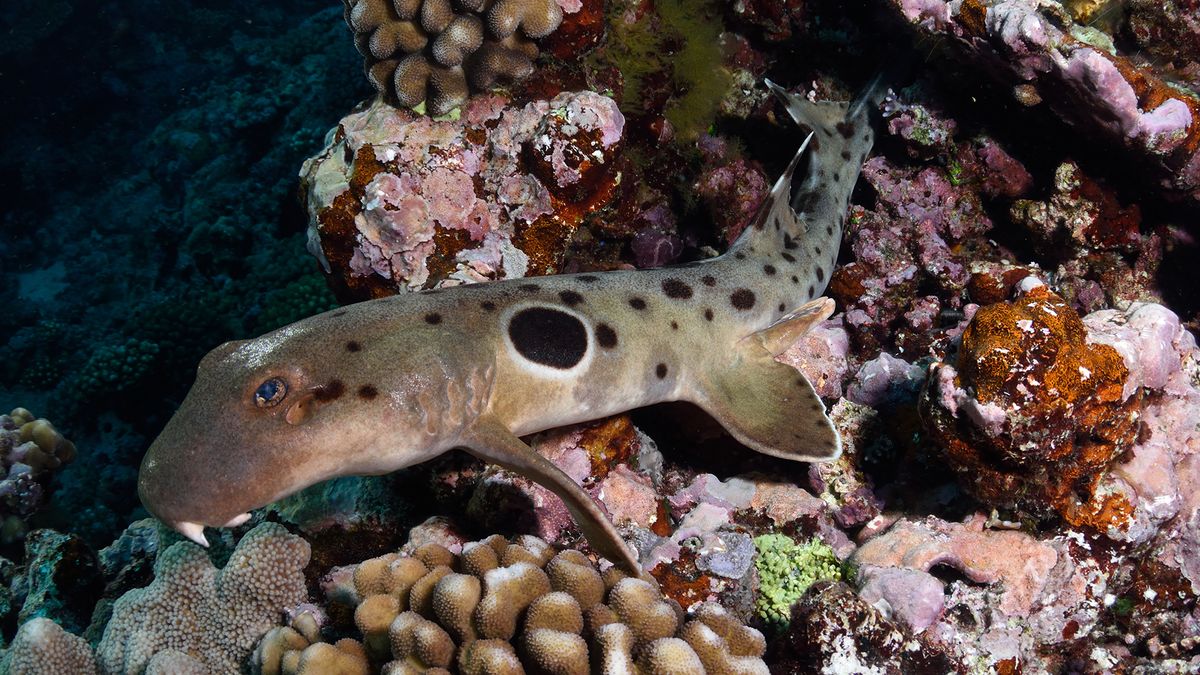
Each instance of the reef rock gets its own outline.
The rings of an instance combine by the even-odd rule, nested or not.
[[[1023,508],[1039,516],[1059,515],[1072,524],[1089,524],[1102,528],[1128,510],[1126,501],[1097,495],[1096,486],[1105,469],[1136,441],[1140,393],[1124,390],[1129,371],[1117,350],[1105,345],[1088,343],[1086,329],[1078,314],[1061,298],[1031,277],[1022,283],[1023,294],[1012,302],[993,304],[978,310],[964,332],[956,364],[934,364],[922,403],[924,424],[967,490],[990,505]]]
[[[559,272],[566,243],[584,216],[609,200],[616,185],[616,164],[625,121],[614,100],[589,91],[569,92],[516,107],[500,96],[475,97],[456,120],[434,120],[378,102],[345,117],[329,136],[325,150],[305,163],[301,175],[309,217],[309,248],[331,276],[335,291],[346,301],[385,296],[404,290]]]

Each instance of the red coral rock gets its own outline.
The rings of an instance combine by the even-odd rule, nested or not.
[[[1095,486],[1109,465],[1136,441],[1140,392],[1127,397],[1122,393],[1128,371],[1118,351],[1106,345],[1087,344],[1087,331],[1077,313],[1061,298],[1039,284],[1013,302],[995,304],[979,309],[966,329],[956,365],[935,364],[921,406],[926,428],[968,490],[988,504],[1022,508],[1041,516],[1059,515],[1072,524],[1100,528],[1119,524],[1131,509],[1125,498],[1097,496]]]
[[[929,644],[900,625],[889,620],[859,596],[846,583],[823,580],[813,584],[793,609],[792,621],[787,633],[771,645],[768,658],[778,673],[810,673],[825,672],[831,663],[837,662],[843,669],[838,672],[937,673],[961,673],[967,670],[939,648]]]
[[[565,7],[563,21],[556,31],[542,41],[542,47],[556,58],[567,60],[575,60],[598,45],[605,35],[605,14],[606,4],[605,0],[565,0],[559,4]],[[575,7],[567,8],[567,4],[578,5],[578,10],[572,11]]]

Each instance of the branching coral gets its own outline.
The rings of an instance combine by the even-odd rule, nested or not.
[[[512,82],[530,75],[539,50],[533,40],[551,34],[562,22],[563,12],[556,0],[464,0],[453,3],[447,0],[345,0],[347,22],[355,34],[355,44],[365,59],[368,79],[389,103],[410,108],[426,102],[429,113],[441,116],[464,102],[471,90],[486,90],[501,81]]]
[[[681,672],[766,673],[762,634],[743,625],[717,604],[699,604],[688,617],[676,602],[665,599],[652,579],[628,577],[614,568],[601,574],[587,557],[574,550],[557,551],[538,538],[526,535],[513,543],[498,535],[465,545],[459,556],[436,544],[424,544],[410,556],[390,554],[358,564],[353,576],[357,602],[354,618],[369,653],[379,660],[393,659],[383,668],[385,673],[412,673],[443,669],[466,673],[550,672],[587,674],[594,663],[604,672],[657,673]],[[285,634],[294,651],[306,641],[297,631],[278,630],[271,639],[277,641]]]
[[[155,579],[149,586],[128,592],[115,602],[112,617],[97,648],[97,661],[105,672],[141,672],[157,653],[173,650],[185,653],[213,672],[237,672],[261,635],[278,624],[284,609],[300,604],[308,596],[302,571],[309,560],[310,550],[308,543],[276,524],[263,523],[245,535],[222,570],[216,569],[201,548],[187,542],[177,543],[161,553],[155,565]]]

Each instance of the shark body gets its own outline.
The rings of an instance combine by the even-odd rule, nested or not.
[[[414,465],[457,447],[539,482],[562,499],[594,549],[625,569],[637,570],[637,559],[600,508],[578,485],[518,437],[666,401],[689,400],[707,411],[739,441],[758,452],[800,461],[825,461],[840,456],[840,440],[819,398],[802,374],[773,358],[833,311],[833,301],[821,297],[835,263],[850,193],[874,138],[863,104],[814,103],[769,84],[798,122],[812,130],[756,218],[726,254],[704,261],[663,269],[560,275],[425,291],[364,302],[316,315],[252,340],[227,342],[202,359],[193,388],[144,458],[139,477],[139,496],[152,514],[203,545],[203,527],[235,526],[249,518],[248,512],[318,482],[343,475],[377,475]]]

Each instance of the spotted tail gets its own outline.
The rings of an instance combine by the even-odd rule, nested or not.
[[[794,121],[811,130],[786,170],[773,187],[768,202],[753,225],[742,234],[731,249],[751,257],[784,253],[786,257],[805,261],[814,290],[818,295],[825,289],[838,254],[849,198],[874,139],[869,113],[886,90],[882,77],[877,77],[854,102],[812,102],[802,95],[789,92],[769,80],[765,83],[780,98]]]

